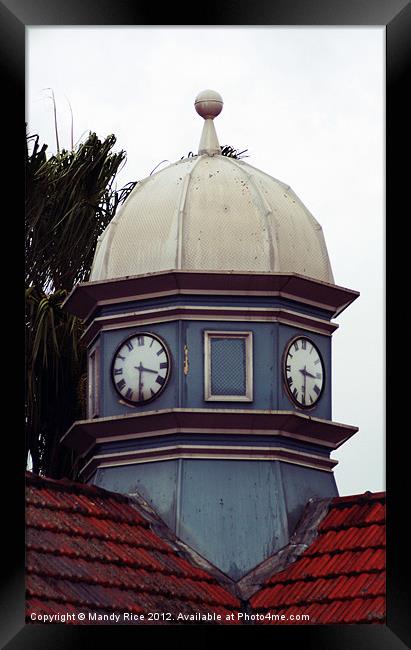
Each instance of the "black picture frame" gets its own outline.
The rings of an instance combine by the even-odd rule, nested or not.
[[[409,255],[403,227],[409,212],[408,200],[409,172],[409,108],[406,98],[408,64],[410,60],[411,4],[406,0],[280,0],[272,2],[238,3],[223,1],[214,6],[200,5],[194,11],[183,5],[151,5],[130,0],[82,0],[78,2],[59,0],[1,0],[0,5],[0,68],[2,72],[3,159],[6,163],[3,179],[3,241],[12,242],[13,259],[8,256],[9,246],[4,247],[2,259],[5,308],[2,319],[8,335],[14,337],[20,323],[24,332],[24,306],[20,291],[20,268],[24,269],[24,167],[25,77],[25,28],[36,25],[156,25],[155,20],[161,18],[161,25],[273,25],[357,26],[380,25],[386,27],[386,302],[387,322],[386,389],[387,531],[387,625],[277,627],[273,626],[242,626],[240,639],[245,643],[262,638],[279,643],[301,643],[303,648],[328,649],[400,649],[411,645],[409,624],[408,539],[408,459],[404,447],[409,434],[407,411],[408,400],[398,399],[396,385],[407,387],[406,366],[395,352],[393,343],[404,331],[408,293],[401,288],[408,280],[409,272],[405,265]],[[3,399],[3,417],[9,424],[3,426],[2,512],[3,552],[3,619],[0,625],[2,646],[11,649],[83,648],[89,645],[86,636],[107,643],[112,630],[104,626],[24,625],[24,446],[20,423],[21,403]],[[186,639],[177,636],[177,628],[167,628],[165,638],[168,645],[195,643],[195,648],[209,646],[211,638],[230,641],[234,632],[230,627],[196,627],[180,629]],[[19,346],[7,345],[5,365],[16,373],[14,394],[24,399],[21,376],[25,365],[17,363],[18,347],[24,350],[24,343]],[[114,628],[113,642],[123,645],[124,633],[132,633],[135,642],[143,630],[134,628]],[[144,629],[144,635],[149,633],[150,643],[156,642],[160,628]],[[18,262],[21,250],[22,267]],[[4,207],[10,198],[10,208]]]

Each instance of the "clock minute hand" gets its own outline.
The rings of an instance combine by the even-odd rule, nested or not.
[[[306,402],[306,379],[307,375],[306,366],[304,366],[304,394],[303,399],[305,405]]]
[[[139,370],[139,382],[138,386],[139,398],[140,402],[142,399],[142,389],[143,385],[142,380],[142,373],[143,367],[141,362],[140,361],[139,367],[135,367],[136,370]]]

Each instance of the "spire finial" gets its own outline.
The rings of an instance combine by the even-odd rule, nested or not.
[[[198,155],[205,154],[211,155],[220,154],[221,151],[214,125],[213,119],[219,115],[223,107],[223,101],[221,95],[215,91],[207,89],[201,92],[196,97],[194,105],[197,112],[205,120],[199,147]]]

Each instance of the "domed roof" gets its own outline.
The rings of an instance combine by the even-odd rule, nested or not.
[[[95,281],[176,269],[199,271],[264,272],[296,273],[330,283],[334,282],[325,242],[321,227],[290,187],[243,161],[218,154],[220,150],[212,119],[222,110],[222,100],[218,94],[205,91],[196,98],[196,110],[205,120],[198,156],[189,157],[168,166],[138,183],[99,239],[89,281]]]

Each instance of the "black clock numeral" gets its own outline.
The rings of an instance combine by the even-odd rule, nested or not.
[[[306,350],[306,345],[307,341],[304,339],[301,340],[302,349],[305,350]]]
[[[125,359],[125,357],[124,357],[119,354],[118,353],[117,357],[122,360],[124,361]]]
[[[295,341],[294,343],[294,347],[295,351],[298,351],[299,349],[298,345],[298,341]]]
[[[312,345],[309,353],[311,356],[311,352],[312,353],[314,348],[313,347]]]
[[[322,378],[322,374],[320,373],[316,373],[316,377],[317,379],[321,379]]]
[[[320,363],[320,358],[318,358],[314,361],[314,365],[318,365],[316,364]]]
[[[166,368],[168,367],[168,363],[167,362],[163,362],[161,363],[160,364],[160,369]]]
[[[317,395],[317,396],[319,395],[321,391],[317,384],[315,384],[313,389],[314,391]]]
[[[152,388],[150,388],[151,396],[155,396],[156,395],[155,390],[154,392]]]
[[[303,391],[302,394],[301,401],[302,405],[305,405],[306,404],[305,399],[305,395]]]
[[[154,340],[153,338],[149,347],[151,348],[154,342]]]
[[[288,379],[287,380],[289,387],[291,387],[293,383],[293,380],[291,376],[286,378]]]
[[[144,346],[144,336],[138,336],[137,338],[137,342],[138,346]]]
[[[134,348],[134,347],[131,341],[127,341],[126,344],[127,347],[129,351],[133,350]]]
[[[157,352],[157,356],[159,356],[164,353],[164,349],[162,348]]]
[[[291,366],[290,365],[286,365],[286,370],[288,373],[291,369]]]
[[[123,374],[123,368],[119,368],[121,369],[114,369],[114,375],[119,375]]]
[[[125,396],[126,398],[131,399],[132,397],[133,392],[131,388],[128,388],[128,389]]]
[[[298,392],[298,391],[296,387],[293,390],[293,395],[297,400]]]
[[[164,378],[159,375],[158,375],[156,379],[156,382],[162,386],[164,384],[165,380]]]
[[[119,390],[121,391],[125,387],[126,383],[124,379],[122,379],[116,384]]]

